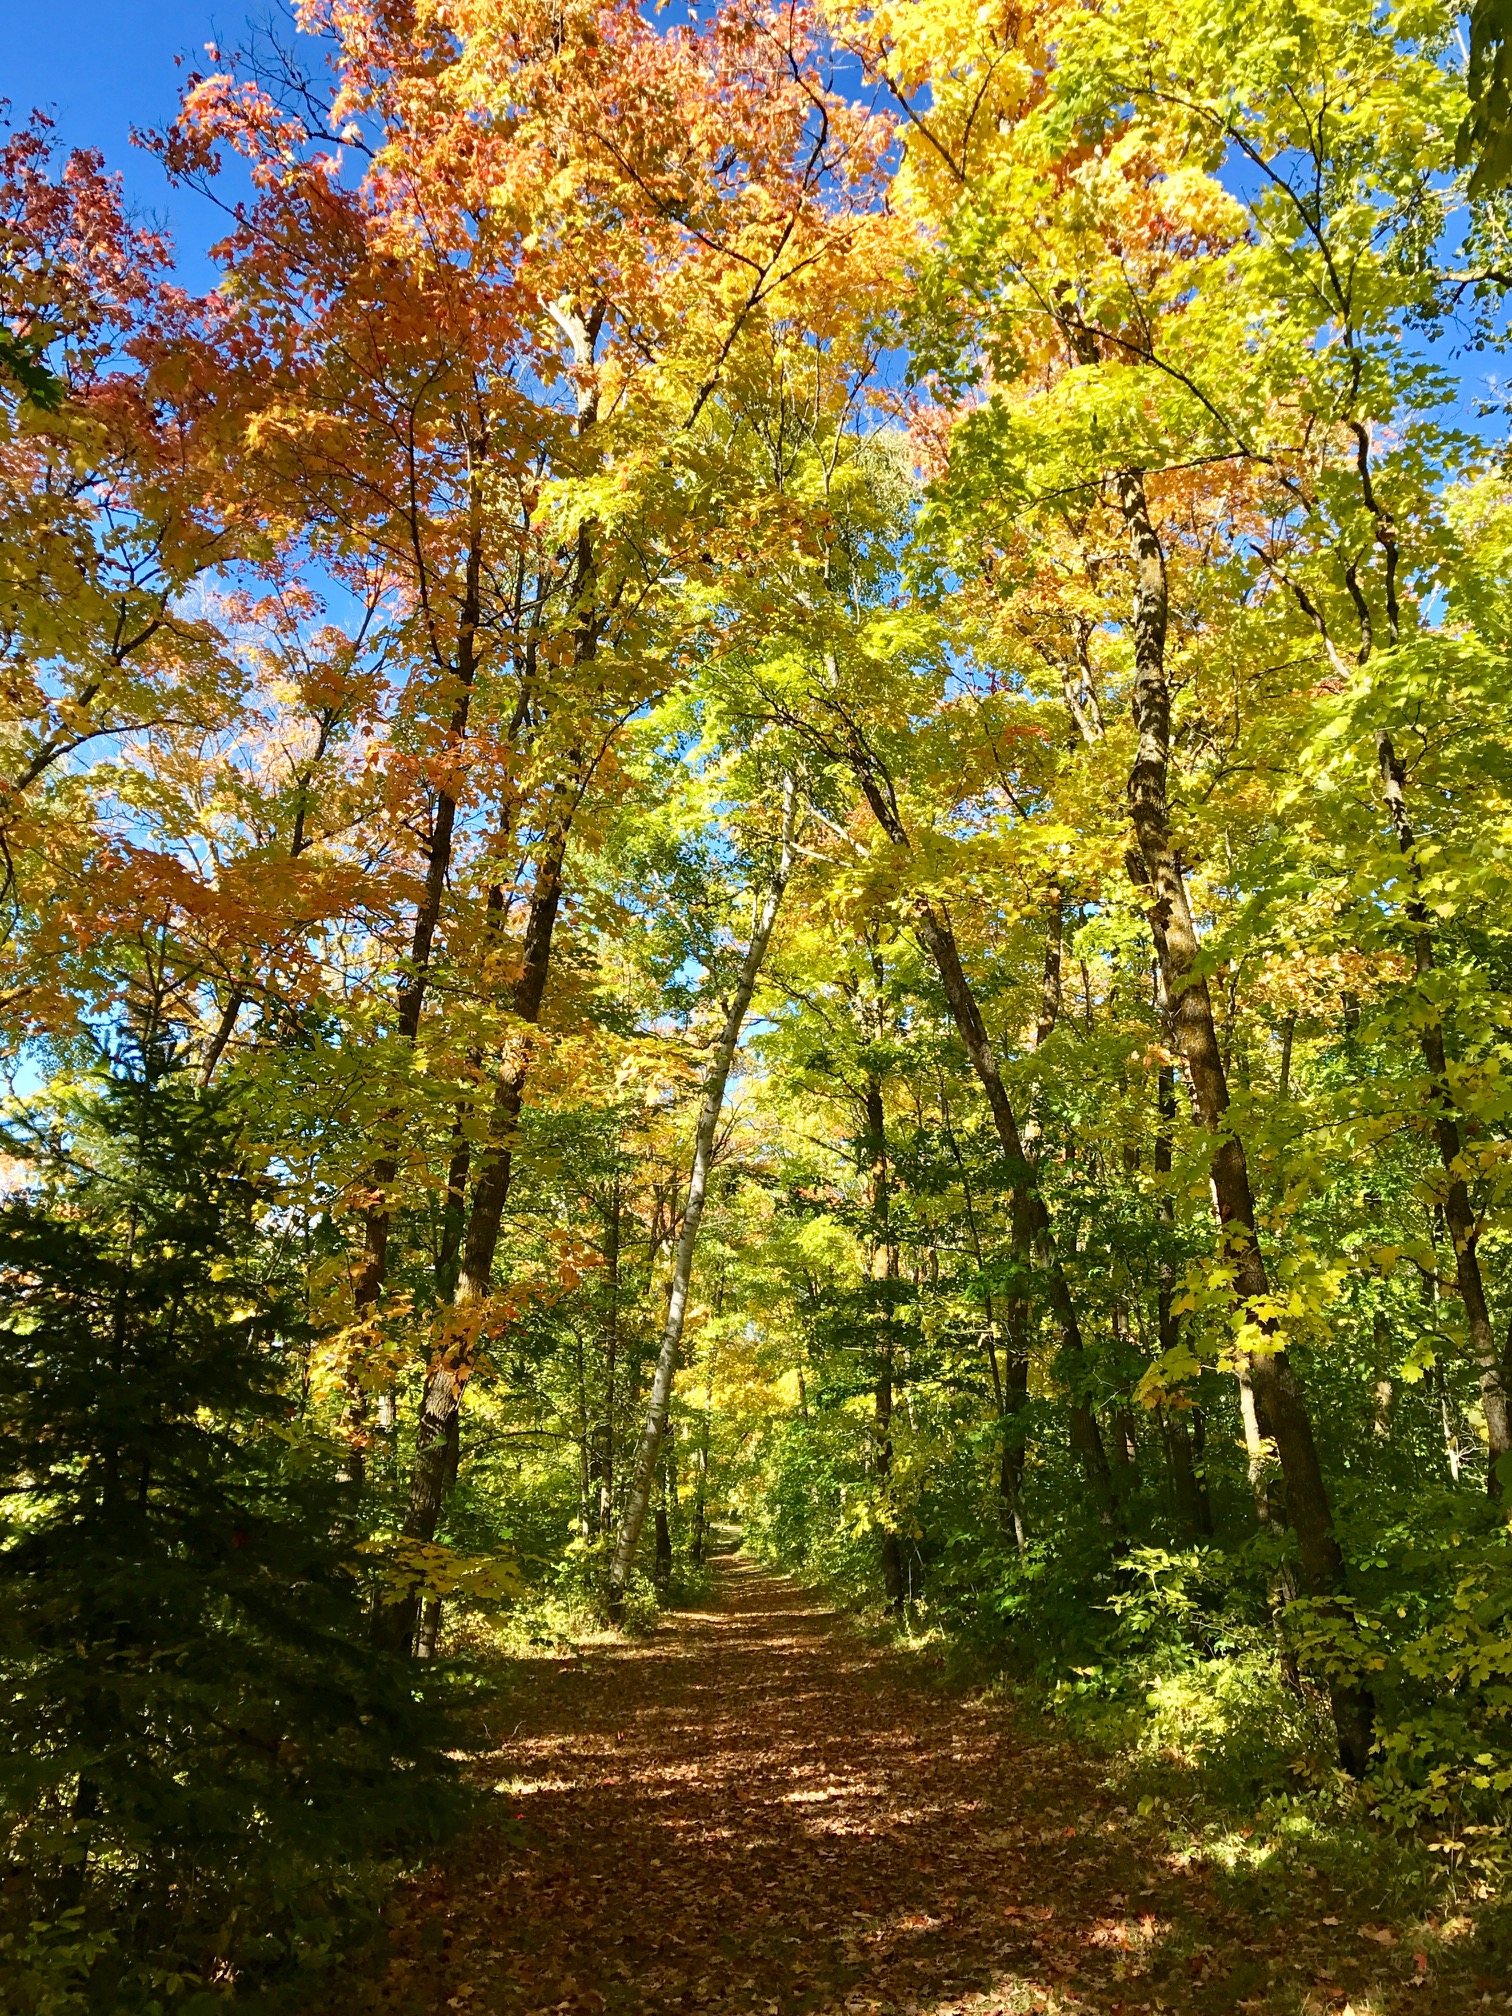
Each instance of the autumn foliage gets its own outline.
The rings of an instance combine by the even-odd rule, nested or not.
[[[191,290],[98,157],[62,154],[38,117],[0,145],[0,1025],[9,1075],[0,1248],[6,1814],[18,1862],[0,1940],[17,2009],[294,2004],[360,1925],[386,1865],[455,1817],[453,1700],[522,1631],[641,1621],[703,1575],[715,1521],[909,1630],[947,1634],[1038,1685],[1146,1707],[1157,1748],[1255,1758],[1255,1779],[1426,1839],[1485,1902],[1503,1873],[1512,1778],[1512,1259],[1507,1246],[1511,516],[1494,357],[1504,338],[1506,196],[1468,190],[1452,12],[1317,0],[1286,17],[1210,6],[718,4],[677,21],[619,0],[302,0],[291,36],[209,51],[155,152],[227,211],[213,289]]]

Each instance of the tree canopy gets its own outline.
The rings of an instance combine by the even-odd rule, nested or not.
[[[1184,1674],[1210,1740],[1266,1743],[1495,1885],[1507,1851],[1512,1769],[1512,496],[1500,381],[1511,222],[1503,10],[1422,0],[1300,0],[1293,7],[723,0],[676,22],[621,0],[300,0],[297,34],[212,53],[151,147],[227,210],[212,289],[189,288],[100,157],[62,153],[39,116],[0,146],[0,1034],[9,1075],[0,1248],[6,1822],[23,1875],[7,1949],[19,2008],[143,2007],[296,1979],[339,1934],[307,1930],[331,1864],[404,1853],[452,1813],[451,1698],[513,1615],[645,1616],[703,1571],[714,1521],[906,1628],[950,1633],[1037,1682],[1132,1696]]]

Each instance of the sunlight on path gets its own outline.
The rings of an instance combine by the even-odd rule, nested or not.
[[[651,1639],[546,1669],[486,1769],[498,1781],[501,1821],[392,1903],[393,1957],[380,1984],[352,2005],[377,2012],[713,2011],[864,2016],[1128,2016],[1147,2011],[1446,2016],[1455,2005],[1401,1980],[1389,1957],[1345,1944],[1324,1979],[1274,1929],[1266,1940],[1212,1889],[1207,1872],[1167,1868],[1082,1763],[1060,1745],[1018,1732],[1000,1707],[961,1700],[924,1684],[905,1658],[858,1642],[816,1598],[738,1557],[719,1564],[719,1608],[671,1616]]]

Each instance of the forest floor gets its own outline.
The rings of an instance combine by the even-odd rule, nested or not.
[[[1104,1765],[996,1698],[965,1698],[902,1651],[868,1644],[811,1593],[738,1557],[718,1562],[711,1607],[669,1614],[647,1639],[594,1645],[586,1656],[538,1660],[489,1718],[492,1750],[477,1760],[501,1812],[389,1901],[389,1962],[376,1980],[342,1983],[342,2008],[357,2012],[727,2012],[758,2016],[840,2011],[852,2016],[1134,2016],[1134,2012],[1263,2012],[1263,2016],[1459,2016],[1512,2001],[1475,1953],[1469,1920],[1390,1922],[1334,1876],[1291,1867],[1267,1881],[1229,1871],[1218,1858],[1172,1852],[1168,1835],[1118,1804]]]

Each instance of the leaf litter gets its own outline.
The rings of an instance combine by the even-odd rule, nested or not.
[[[1490,1983],[1447,1971],[1331,1892],[1268,1928],[1240,1907],[1201,1857],[1170,1855],[1157,1828],[1117,1805],[1093,1759],[1015,1717],[1000,1701],[967,1698],[927,1683],[903,1652],[862,1643],[817,1595],[738,1556],[719,1563],[715,1608],[669,1614],[648,1639],[611,1644],[569,1668],[536,1662],[508,1740],[476,1761],[504,1810],[389,1900],[389,1956],[376,1978],[344,1984],[352,2016],[415,2016],[448,2010],[503,2016],[640,2016],[680,2010],[750,2016],[1225,2016],[1459,2016],[1471,2008],[1512,2006]]]

